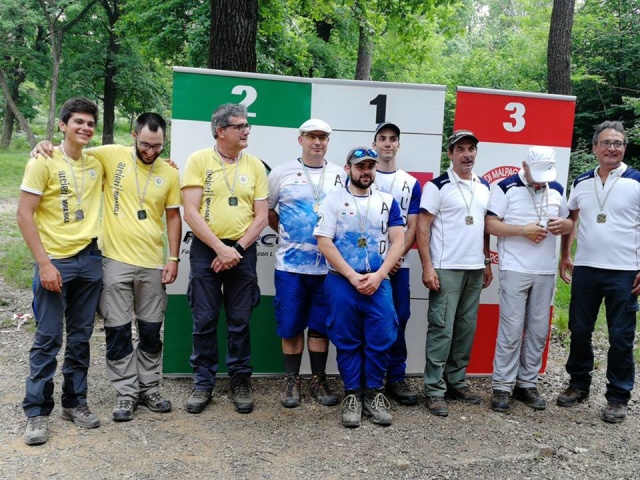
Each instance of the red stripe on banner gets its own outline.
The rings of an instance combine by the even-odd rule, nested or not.
[[[552,98],[531,97],[514,94],[497,94],[457,91],[454,129],[470,129],[483,142],[531,145],[542,145],[560,147],[571,147],[575,106],[575,101]]]
[[[493,371],[493,362],[497,337],[499,321],[499,305],[493,304],[481,304],[479,310],[476,332],[474,342],[472,348],[470,361],[467,371],[468,374],[477,375],[491,375]],[[543,354],[543,360],[540,373],[544,373],[546,369],[550,338],[549,334]],[[549,322],[551,323],[553,312],[553,307],[550,307],[550,313]]]

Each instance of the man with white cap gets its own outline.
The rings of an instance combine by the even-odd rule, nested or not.
[[[405,380],[407,349],[405,337],[406,327],[410,317],[410,277],[409,264],[404,258],[415,243],[417,221],[420,207],[421,187],[417,179],[397,166],[397,153],[400,148],[400,129],[395,123],[385,122],[378,125],[374,134],[373,148],[378,154],[378,159],[375,186],[382,191],[392,194],[400,207],[404,222],[404,249],[399,262],[393,268],[390,275],[394,304],[398,318],[398,333],[396,341],[391,349],[386,379],[385,393],[402,405],[415,405],[418,397],[409,387]]]
[[[329,343],[327,335],[326,322],[329,312],[323,286],[328,268],[318,248],[313,229],[317,221],[320,203],[329,191],[344,189],[345,171],[340,167],[324,160],[332,130],[327,123],[319,119],[309,119],[299,127],[298,142],[302,149],[300,158],[285,163],[274,168],[268,177],[269,193],[269,224],[279,235],[274,278],[275,290],[274,305],[278,334],[281,338],[286,376],[284,388],[280,396],[281,405],[290,408],[299,406],[301,397],[301,380],[299,375],[304,347],[304,332],[307,328],[307,342],[312,376],[310,382],[310,395],[323,405],[332,406],[337,404],[338,398],[330,390],[325,374]]]
[[[478,139],[470,130],[456,130],[447,140],[447,151],[451,164],[446,173],[428,182],[424,187],[421,200],[417,231],[419,251],[423,269],[423,283],[430,291],[428,313],[428,328],[426,342],[426,359],[424,379],[428,411],[437,416],[448,416],[448,410],[445,395],[470,404],[480,404],[481,397],[471,390],[466,381],[466,372],[474,339],[481,291],[492,282],[491,262],[489,256],[489,236],[484,233],[484,220],[490,196],[490,188],[487,181],[473,173],[477,150]]]
[[[550,327],[550,306],[553,298],[555,283],[557,236],[571,232],[574,223],[568,218],[569,214],[563,186],[556,182],[555,151],[550,147],[535,146],[530,148],[519,172],[503,180],[493,187],[485,223],[486,232],[498,237],[500,320],[494,358],[492,381],[493,393],[491,405],[494,411],[505,412],[510,410],[510,394],[535,410],[544,410],[547,403],[537,390],[538,376]]]
[[[383,392],[389,352],[397,336],[397,322],[388,275],[401,256],[403,249],[403,220],[397,203],[391,195],[373,188],[376,173],[377,153],[365,147],[358,147],[351,150],[347,156],[345,169],[349,176],[348,187],[328,194],[321,204],[318,221],[314,231],[320,250],[329,263],[329,271],[325,283],[325,290],[330,309],[326,324],[329,337],[336,347],[338,367],[344,383],[345,394],[342,424],[349,428],[359,427],[363,411],[378,425],[391,425],[392,419],[389,403]]]

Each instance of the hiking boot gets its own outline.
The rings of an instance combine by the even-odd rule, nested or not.
[[[100,421],[98,417],[90,411],[87,403],[83,403],[71,408],[62,408],[61,414],[61,418],[72,421],[78,426],[84,428],[95,428],[100,426]]]
[[[614,424],[621,423],[625,419],[627,411],[627,404],[613,401],[608,401],[607,406],[604,408],[602,418],[605,422]]]
[[[321,404],[325,406],[334,406],[338,404],[338,397],[331,391],[325,374],[320,375],[313,375],[310,380],[309,389],[310,396],[316,399]]]
[[[251,383],[248,375],[235,375],[231,377],[230,382],[233,399],[235,410],[239,413],[251,413],[254,405]]]
[[[560,394],[557,398],[556,402],[558,406],[565,407],[572,407],[585,400],[589,397],[589,391],[580,390],[570,385],[562,394]]]
[[[406,406],[411,406],[417,404],[418,399],[416,394],[410,389],[405,380],[403,380],[396,382],[387,382],[385,386],[385,394],[389,397],[393,399],[400,404]]]
[[[294,408],[300,406],[300,400],[301,380],[299,376],[287,375],[285,382],[284,390],[280,393],[280,401],[282,406],[286,408]]]
[[[530,407],[536,410],[546,410],[546,402],[544,398],[540,395],[536,387],[524,388],[519,387],[515,387],[513,391],[513,396],[514,398],[523,402]]]
[[[116,422],[127,422],[133,420],[133,414],[137,406],[136,402],[130,399],[121,399],[117,401],[117,402],[112,412],[112,420]]]
[[[390,403],[381,391],[377,390],[368,390],[362,403],[362,410],[365,415],[372,418],[373,423],[384,426],[388,426],[392,424],[393,417],[389,411],[390,407]]]
[[[194,389],[191,394],[187,402],[186,407],[186,412],[194,414],[198,414],[202,412],[206,406],[211,400],[211,392],[203,390]]]
[[[446,402],[443,396],[427,396],[426,402],[428,410],[433,414],[437,416],[441,416],[445,417],[448,416],[448,407]]]
[[[49,433],[48,428],[48,416],[36,416],[28,418],[24,434],[24,440],[27,445],[39,445],[47,442]]]
[[[464,387],[456,388],[449,386],[447,390],[447,395],[452,398],[469,404],[481,404],[481,397],[470,389],[470,387],[465,385]]]
[[[511,407],[510,404],[510,393],[507,391],[494,389],[492,394],[491,407],[494,411],[498,412],[503,413],[509,412]]]
[[[349,428],[356,428],[360,426],[362,411],[362,404],[359,393],[352,393],[347,395],[346,395],[342,402],[342,406],[344,407],[342,415],[342,426]]]
[[[145,406],[150,410],[154,412],[161,413],[166,413],[171,411],[172,405],[170,401],[163,398],[160,393],[156,391],[147,395],[141,395],[139,399],[140,403]]]

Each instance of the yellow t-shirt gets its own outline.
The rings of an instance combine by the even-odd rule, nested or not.
[[[162,159],[158,159],[151,165],[146,165],[138,159],[134,162],[134,148],[117,145],[105,145],[87,150],[87,154],[98,160],[105,170],[103,221],[103,234],[101,240],[101,246],[104,256],[128,264],[148,268],[161,268],[165,265],[163,236],[165,229],[163,219],[166,209],[179,208],[181,204],[179,173]],[[143,198],[142,205],[139,198]]]
[[[53,152],[51,159],[40,156],[28,161],[20,188],[23,191],[38,195],[41,199],[34,216],[43,246],[50,258],[57,259],[72,257],[88,245],[92,239],[100,235],[100,211],[103,174],[102,165],[95,159],[83,153],[82,158],[78,160],[64,157],[58,146]]]
[[[200,213],[207,223],[214,234],[220,239],[237,240],[243,236],[254,218],[254,201],[267,199],[268,195],[267,179],[265,166],[258,158],[243,152],[239,160],[233,164],[224,164],[224,171],[221,158],[213,148],[207,148],[195,152],[189,156],[184,171],[182,187],[203,187],[203,192]]]

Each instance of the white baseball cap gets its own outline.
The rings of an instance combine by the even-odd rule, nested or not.
[[[555,181],[557,177],[555,155],[555,151],[552,147],[534,146],[529,149],[527,153],[526,163],[529,167],[531,178],[535,183],[545,183]]]
[[[331,135],[332,129],[324,120],[312,118],[304,122],[299,128],[300,133],[305,133],[315,131],[319,131],[324,132]]]

